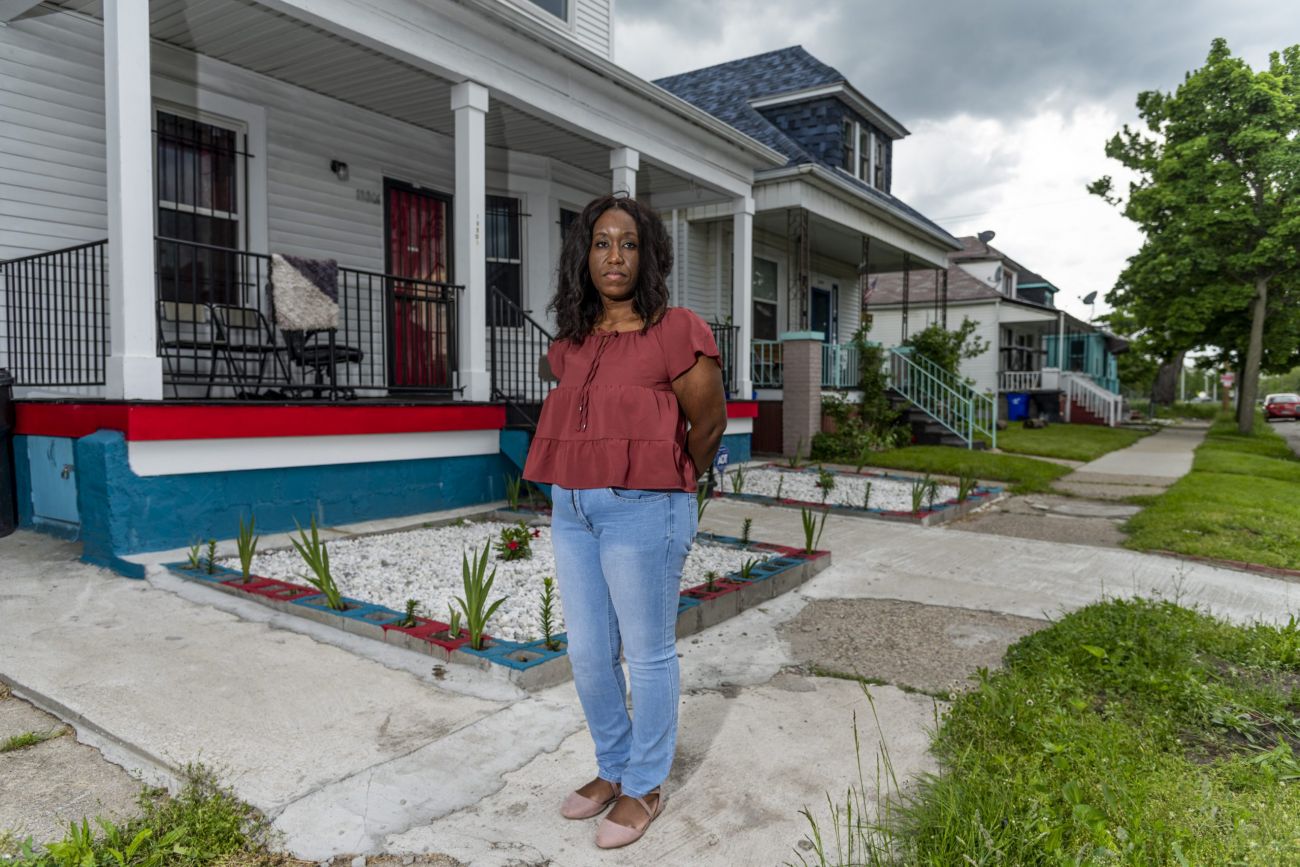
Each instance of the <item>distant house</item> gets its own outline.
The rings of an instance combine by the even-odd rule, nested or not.
[[[962,362],[961,372],[979,391],[997,393],[1002,399],[1001,417],[1006,417],[1006,394],[1029,394],[1030,412],[1061,418],[1070,404],[1061,405],[1060,395],[1067,391],[1062,375],[1082,381],[1075,388],[1095,393],[1095,400],[1118,406],[1120,389],[1116,357],[1129,346],[1124,339],[1076,318],[1054,304],[1059,287],[990,244],[973,237],[963,237],[961,251],[950,254],[947,269],[882,274],[872,278],[864,305],[870,317],[868,338],[890,348],[902,344],[907,337],[937,321],[955,329],[965,317],[977,323],[976,336],[990,345],[987,352]],[[1085,407],[1077,418],[1090,420],[1095,413]]]
[[[657,84],[783,155],[785,164],[754,171],[753,294],[751,310],[718,308],[718,316],[730,315],[753,340],[751,380],[760,401],[754,436],[754,449],[778,452],[794,443],[783,443],[781,412],[785,391],[785,358],[780,340],[784,333],[811,333],[824,343],[820,377],[826,389],[857,385],[857,362],[846,343],[859,325],[863,292],[871,276],[911,268],[941,268],[961,244],[940,226],[892,194],[894,147],[909,131],[838,72],[798,45],[656,80]],[[726,223],[717,223],[708,206],[695,203],[695,192],[655,197],[655,204],[688,221],[677,245],[689,264],[683,275],[693,306],[720,295],[709,288],[723,283],[731,262],[711,251],[729,249]]]

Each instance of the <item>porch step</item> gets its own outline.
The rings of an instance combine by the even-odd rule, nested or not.
[[[1104,419],[1090,411],[1076,401],[1070,401],[1070,417],[1071,423],[1082,424],[1088,424],[1105,426]]]
[[[902,414],[902,421],[909,426],[912,432],[912,443],[922,445],[943,445],[966,449],[966,443],[963,439],[899,393],[891,389],[888,394],[893,409]],[[983,441],[977,440],[973,446],[977,451],[987,447]]]

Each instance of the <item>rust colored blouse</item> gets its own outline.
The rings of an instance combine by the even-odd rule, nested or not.
[[[687,422],[670,383],[692,368],[699,356],[707,356],[720,364],[720,354],[710,328],[698,315],[686,308],[669,308],[658,322],[643,332],[596,332],[580,344],[567,340],[554,341],[546,357],[559,383],[546,398],[524,470],[525,479],[576,489],[603,487],[695,491],[698,476],[686,448]]]

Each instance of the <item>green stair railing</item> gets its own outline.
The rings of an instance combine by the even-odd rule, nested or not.
[[[980,393],[960,378],[907,347],[899,346],[891,349],[887,356],[890,386],[940,424],[962,439],[968,449],[972,447],[980,434],[987,436],[992,447],[997,447],[997,402],[993,395]]]

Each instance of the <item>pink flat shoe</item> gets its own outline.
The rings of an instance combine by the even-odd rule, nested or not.
[[[652,810],[645,798],[637,796],[621,796],[634,800],[642,807],[647,816],[645,824],[638,828],[630,827],[614,822],[607,816],[598,824],[595,841],[597,846],[603,849],[619,848],[632,844],[642,837],[663,809],[666,798],[661,790],[656,792],[658,796]]]
[[[621,793],[621,784],[616,782],[610,782],[613,792],[610,798],[602,802],[596,801],[580,794],[576,791],[570,792],[561,805],[561,815],[569,819],[587,819],[597,816],[617,800]]]

